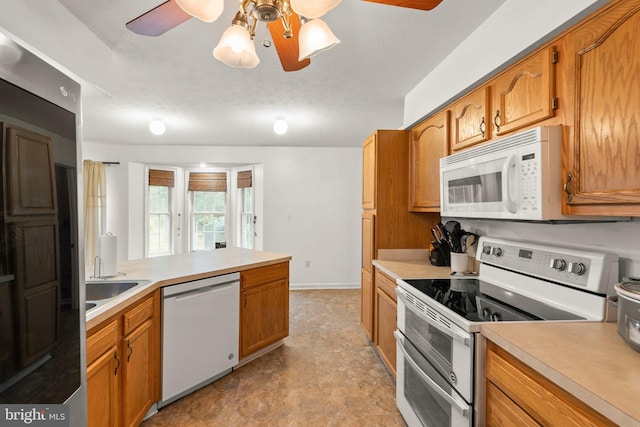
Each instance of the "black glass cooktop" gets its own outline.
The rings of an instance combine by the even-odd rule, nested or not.
[[[469,321],[474,322],[499,321],[568,320],[577,320],[582,318],[573,314],[548,305],[542,302],[486,282],[477,278],[461,277],[453,277],[445,279],[404,279],[402,280],[423,295],[443,306]]]

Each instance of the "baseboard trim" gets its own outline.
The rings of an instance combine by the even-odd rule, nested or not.
[[[360,283],[311,283],[309,284],[290,284],[290,290],[325,290],[348,289],[360,289]]]

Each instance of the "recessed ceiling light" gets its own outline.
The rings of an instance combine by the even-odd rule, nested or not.
[[[283,119],[278,119],[274,122],[273,129],[276,134],[282,135],[286,133],[288,129],[288,125],[286,121]]]
[[[152,120],[149,125],[149,131],[155,135],[163,135],[165,132],[166,128],[164,123],[160,120]]]

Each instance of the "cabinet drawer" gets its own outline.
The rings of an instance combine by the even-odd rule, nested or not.
[[[153,297],[151,296],[145,300],[141,302],[134,308],[126,312],[123,317],[124,323],[124,333],[125,335],[132,331],[137,327],[143,323],[148,319],[153,317],[154,312],[153,301]]]
[[[498,389],[494,384],[489,382],[487,385],[486,396],[487,402],[486,421],[486,425],[493,426],[526,426],[537,427],[540,425],[507,396]]]
[[[541,375],[490,341],[487,348],[486,369],[487,380],[492,383],[539,423],[543,425],[584,427],[589,426],[612,426],[616,425],[563,389]]]
[[[118,338],[118,321],[116,319],[89,336],[86,341],[87,361],[87,365],[89,365],[96,360],[101,355],[111,347],[117,346]]]
[[[287,262],[246,270],[241,272],[241,290],[245,290],[257,286],[267,283],[273,282],[280,279],[288,278],[289,274],[289,263]]]
[[[397,301],[396,293],[395,292],[396,284],[394,280],[388,276],[377,269],[375,271],[375,286],[385,293],[389,297],[394,301]]]

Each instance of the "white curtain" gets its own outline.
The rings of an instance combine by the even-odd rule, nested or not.
[[[105,167],[103,163],[84,159],[83,166],[84,192],[84,225],[85,247],[85,265],[88,271],[92,271],[94,260],[98,253],[99,236],[105,233],[106,227],[106,180]]]

